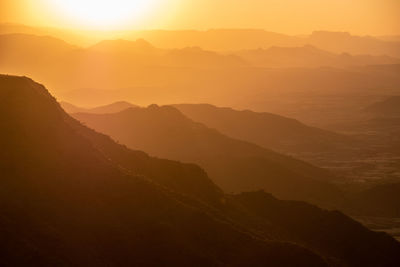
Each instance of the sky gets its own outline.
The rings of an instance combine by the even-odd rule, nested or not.
[[[0,0],[0,22],[19,23],[28,25],[52,27],[84,29],[124,29],[195,29],[202,30],[220,28],[254,28],[289,34],[307,34],[315,30],[348,31],[354,34],[365,35],[395,35],[400,34],[400,0],[235,0],[72,0]]]

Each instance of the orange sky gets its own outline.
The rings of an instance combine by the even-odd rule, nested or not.
[[[370,34],[375,35],[400,34],[400,0],[394,0],[263,0],[155,0],[154,6],[136,20],[113,25],[113,28],[152,29],[198,29],[221,28],[261,28],[266,30],[291,34],[305,34],[317,30],[349,31],[355,34]],[[64,1],[68,2],[70,0],[0,0],[0,22],[12,22],[33,25],[50,26],[68,28],[89,28],[94,26],[82,22],[73,17],[69,16],[59,8],[52,7],[48,2]],[[143,2],[147,0],[127,0]],[[100,26],[106,27],[105,23]]]

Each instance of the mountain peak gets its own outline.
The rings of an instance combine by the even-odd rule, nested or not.
[[[22,99],[28,96],[28,94],[32,96],[34,95],[36,96],[29,99],[30,102],[39,99],[41,96],[49,100],[55,100],[48,92],[46,88],[42,85],[33,81],[32,79],[25,76],[15,76],[0,74],[0,82],[4,85],[8,85],[0,90],[1,100],[9,100],[10,97],[20,98],[21,101],[27,101],[26,99]]]
[[[137,47],[148,48],[153,48],[153,45],[149,42],[142,38],[138,39],[133,43],[135,43]]]

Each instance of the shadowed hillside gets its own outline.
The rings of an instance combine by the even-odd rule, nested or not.
[[[205,104],[179,104],[174,106],[189,118],[204,124],[234,138],[248,141],[264,147],[288,153],[296,154],[334,150],[340,150],[350,145],[354,140],[347,136],[324,130],[308,126],[296,120],[269,113],[260,113],[247,110],[241,111],[230,108],[223,108]]]
[[[360,224],[355,222],[339,212],[335,211],[322,211],[306,203],[289,201],[279,201],[270,195],[263,192],[253,192],[249,193],[243,193],[235,197],[250,213],[260,217],[260,218],[283,226],[289,233],[293,234],[293,238],[301,240],[308,239],[311,245],[317,247],[319,251],[341,258],[353,258],[350,262],[350,266],[380,266],[381,262],[373,259],[376,257],[379,258],[381,253],[397,253],[396,250],[389,247],[382,252],[381,250],[388,240],[386,235],[382,233],[377,236],[378,244],[371,244],[367,240],[370,233],[366,229],[360,228]],[[356,255],[363,256],[365,251],[369,251],[371,258],[368,260],[359,259]],[[389,261],[393,266],[398,263]],[[355,245],[358,250],[351,250]],[[327,232],[326,228],[331,228],[332,230]]]
[[[0,115],[5,127],[1,135],[0,168],[2,172],[0,202],[1,232],[3,237],[1,259],[3,266],[29,265],[53,266],[58,265],[88,266],[155,265],[171,264],[178,266],[197,265],[228,266],[319,266],[364,263],[373,265],[377,261],[383,266],[391,266],[399,262],[400,245],[387,235],[372,232],[344,216],[332,218],[316,207],[310,207],[309,217],[320,216],[329,223],[324,225],[314,222],[328,232],[337,232],[336,240],[347,241],[346,231],[358,232],[347,246],[329,250],[329,239],[305,234],[303,230],[291,227],[294,221],[290,216],[304,215],[300,204],[275,200],[270,203],[276,206],[276,216],[266,219],[264,214],[255,212],[259,206],[247,203],[243,199],[223,194],[198,166],[148,157],[145,153],[131,150],[117,144],[108,137],[85,127],[67,115],[44,87],[27,78],[6,76],[0,76]],[[294,242],[285,243],[277,240]]]
[[[131,148],[143,150],[157,156],[171,159],[197,163],[204,168],[213,180],[227,192],[238,192],[250,190],[265,189],[282,198],[307,200],[327,204],[340,200],[341,194],[333,185],[329,184],[329,180],[333,179],[330,173],[301,161],[276,153],[253,144],[230,138],[216,131],[189,119],[173,107],[152,105],[147,108],[136,108],[128,109],[119,113],[99,115],[79,113],[72,116],[99,131],[109,135],[115,139]]]
[[[357,194],[354,194],[351,200],[351,204],[346,207],[348,211],[358,215],[368,216],[400,218],[400,183],[388,183],[374,186]]]
[[[0,166],[2,174],[0,203],[2,207],[1,217],[2,247],[2,266],[10,266],[32,264],[52,266],[57,265],[95,265],[100,266],[173,264],[178,265],[248,265],[282,264],[290,266],[293,259],[304,266],[324,264],[317,256],[301,248],[288,244],[268,243],[236,230],[233,226],[220,222],[171,193],[159,186],[135,175],[146,172],[146,167],[151,165],[154,172],[160,171],[165,179],[169,173],[179,179],[201,179],[211,190],[205,190],[216,195],[222,195],[198,168],[171,162],[152,159],[142,152],[124,151],[123,147],[109,141],[115,152],[131,154],[139,170],[133,173],[123,169],[102,152],[95,140],[107,138],[81,126],[63,112],[57,103],[43,87],[26,78],[0,76],[1,94],[0,108],[1,118],[5,126],[1,140],[2,148]],[[192,181],[197,186],[196,190],[200,189],[198,182]],[[80,130],[89,134],[82,136]],[[153,177],[161,177],[156,172]],[[287,255],[292,255],[288,261]],[[142,172],[140,166],[145,168]]]

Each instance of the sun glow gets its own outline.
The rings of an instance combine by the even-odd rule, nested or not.
[[[47,0],[53,10],[56,10],[65,20],[78,26],[86,27],[107,28],[111,28],[123,26],[127,24],[137,23],[149,16],[159,8],[162,0]]]

